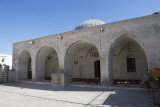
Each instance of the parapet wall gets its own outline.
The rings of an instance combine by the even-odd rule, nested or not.
[[[16,77],[15,79],[15,71],[11,70],[9,70],[9,66],[4,65],[0,65],[0,83],[6,83],[15,81]]]

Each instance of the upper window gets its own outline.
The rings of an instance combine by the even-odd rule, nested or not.
[[[135,58],[127,58],[127,72],[136,72],[135,63]]]

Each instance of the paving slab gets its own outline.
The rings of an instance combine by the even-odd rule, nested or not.
[[[123,85],[105,86],[94,84],[79,84],[75,83],[68,85],[70,86],[62,87],[54,87],[48,84],[43,84],[24,82],[16,82],[14,83],[0,84],[0,95],[1,97],[0,102],[0,106],[5,107],[45,107],[43,106],[50,107],[101,107],[154,107],[153,102],[152,95],[148,93],[148,90],[140,88],[139,86],[133,85],[129,85],[127,86]]]

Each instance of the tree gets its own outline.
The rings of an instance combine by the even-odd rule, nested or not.
[[[151,15],[157,14],[160,14],[160,12],[155,12]]]

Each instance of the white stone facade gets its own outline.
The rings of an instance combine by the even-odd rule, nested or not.
[[[13,44],[13,68],[16,74],[15,81],[27,79],[28,71],[30,67],[32,68],[32,81],[42,80],[46,77],[56,77],[50,75],[56,73],[64,74],[64,79],[65,84],[69,84],[73,78],[86,78],[93,79],[100,78],[100,82],[111,83],[115,79],[133,79],[140,80],[145,73],[146,73],[148,68],[156,67],[160,67],[160,16],[159,14],[153,15],[137,18],[116,22],[106,24],[79,30],[75,30],[67,32],[35,39],[21,42]],[[135,72],[128,72],[127,63],[127,58],[129,53],[128,48],[132,48],[132,56],[135,60]],[[100,77],[95,77],[95,61],[100,61]],[[29,64],[29,60],[31,57],[31,66]]]
[[[12,55],[0,54],[0,64],[3,65],[9,66],[10,71],[12,68]]]

